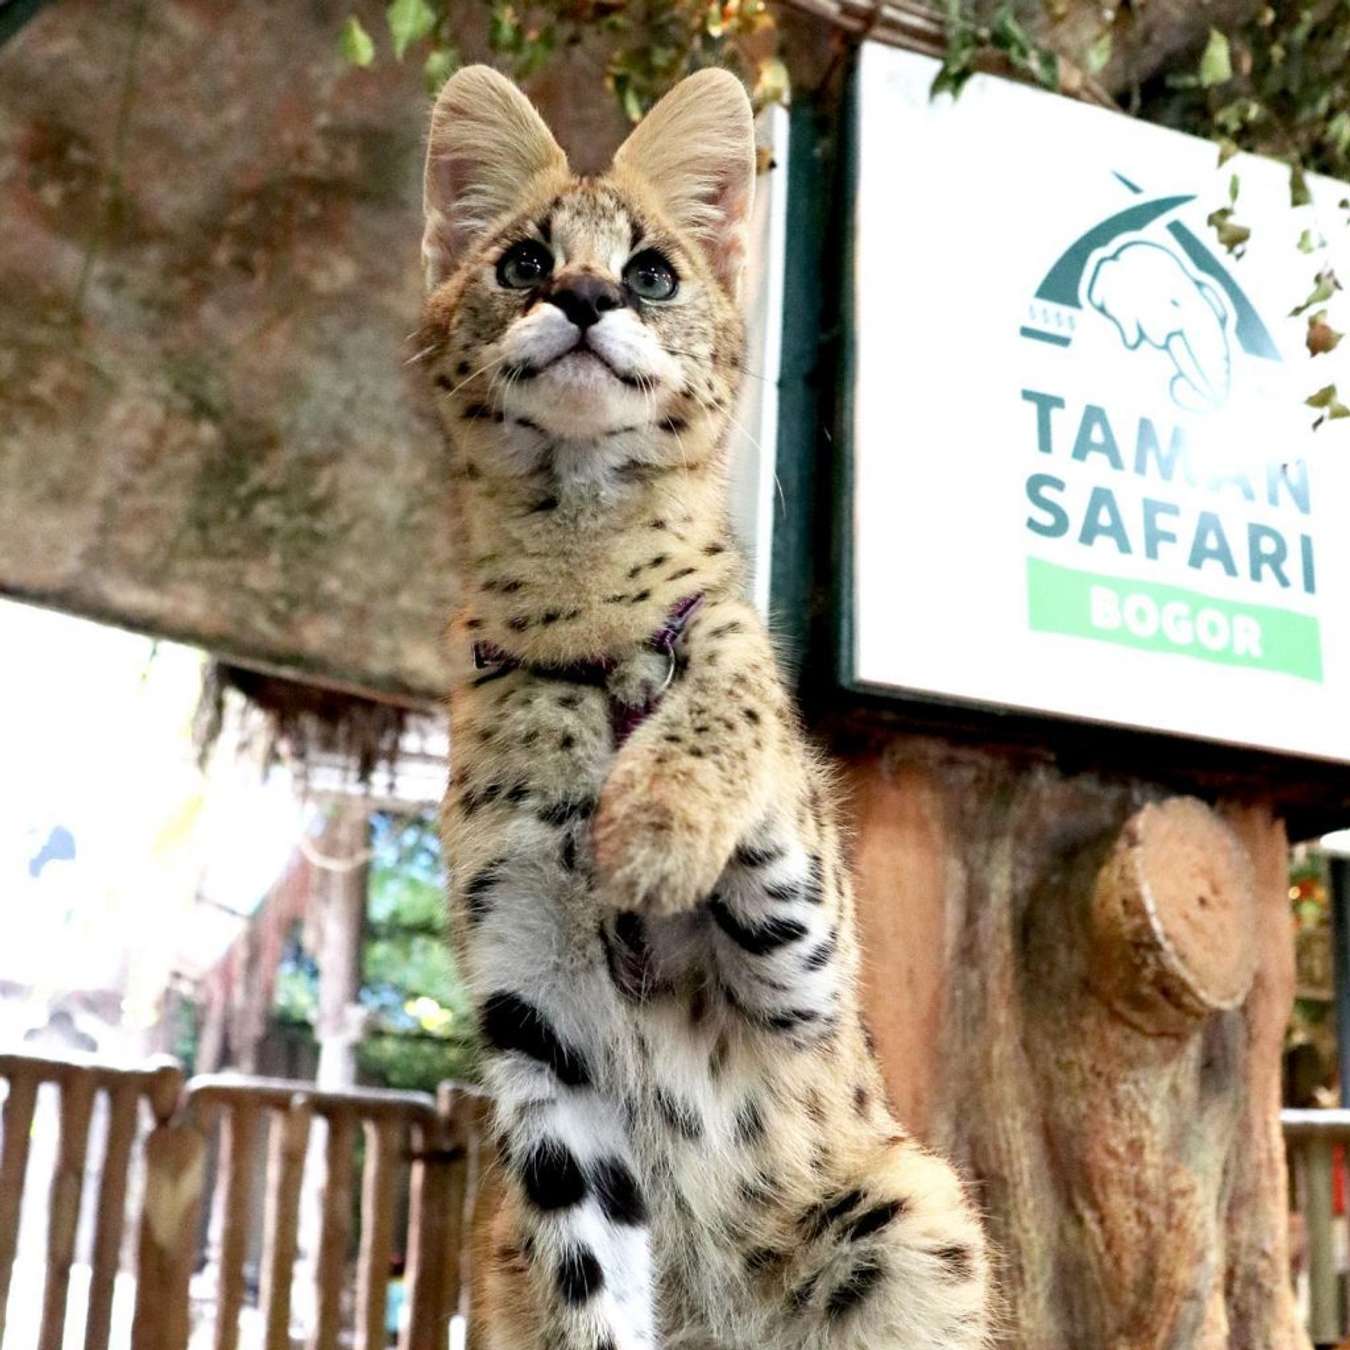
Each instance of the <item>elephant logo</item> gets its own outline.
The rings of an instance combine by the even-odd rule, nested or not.
[[[1142,239],[1127,242],[1097,263],[1086,289],[1089,304],[1113,323],[1124,345],[1131,352],[1146,346],[1168,353],[1174,370],[1169,386],[1173,401],[1188,412],[1203,413],[1224,405],[1231,386],[1230,314],[1217,287],[1191,273],[1171,249]]]
[[[1085,316],[1094,312],[1111,322],[1126,352],[1150,355],[1167,374],[1172,402],[1189,412],[1206,414],[1226,404],[1236,378],[1251,365],[1248,359],[1279,364],[1281,352],[1251,301],[1225,265],[1181,217],[1196,206],[1195,194],[1152,195],[1117,171],[1114,177],[1130,196],[1128,205],[1090,226],[1060,253],[1037,287],[1020,330],[1021,338],[1068,350],[1088,327]]]

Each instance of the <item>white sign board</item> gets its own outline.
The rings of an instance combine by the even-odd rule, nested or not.
[[[1291,209],[1287,168],[1242,156],[1219,169],[1214,145],[1011,82],[976,76],[958,99],[930,100],[933,60],[867,43],[862,54],[853,296],[853,603],[850,684],[1144,728],[1350,763],[1350,420],[1313,429],[1306,397],[1335,380],[1350,403],[1350,372],[1341,350],[1311,359],[1306,350],[1307,315],[1292,317],[1320,269],[1337,266],[1350,282],[1350,187],[1313,180],[1314,205]],[[1228,202],[1232,174],[1240,179],[1233,219],[1253,229],[1244,256],[1229,255],[1206,218]],[[1350,299],[1332,300],[1330,321],[1350,328]]]

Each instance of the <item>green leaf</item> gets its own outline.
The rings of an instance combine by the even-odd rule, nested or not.
[[[1240,177],[1237,173],[1233,173],[1230,178],[1229,190],[1228,195],[1230,204],[1235,205],[1238,199],[1240,188]]]
[[[1099,74],[1105,67],[1111,58],[1113,45],[1113,34],[1108,28],[1088,47],[1085,57],[1085,65],[1088,72],[1094,75]]]
[[[1251,233],[1250,228],[1241,225],[1232,220],[1233,213],[1231,208],[1224,207],[1211,212],[1207,219],[1207,224],[1213,228],[1220,243],[1230,255],[1241,257]]]
[[[1239,152],[1239,145],[1229,137],[1224,137],[1219,140],[1219,154],[1217,167],[1221,167]]]
[[[1290,311],[1290,317],[1298,317],[1315,306],[1323,304],[1331,299],[1335,292],[1342,288],[1333,270],[1327,269],[1316,274],[1314,287],[1304,302]]]
[[[1211,28],[1206,46],[1201,56],[1197,73],[1200,85],[1207,88],[1225,83],[1233,77],[1229,39],[1218,30]]]
[[[1337,386],[1333,383],[1322,388],[1304,400],[1307,406],[1321,410],[1322,414],[1313,423],[1313,429],[1320,427],[1324,421],[1341,419],[1350,417],[1350,410],[1338,398]]]
[[[408,47],[428,36],[435,25],[437,15],[426,0],[392,0],[386,11],[386,17],[393,44],[395,58],[401,61]]]
[[[375,51],[373,41],[356,16],[348,17],[340,32],[339,46],[342,56],[352,65],[359,67],[369,66],[374,59]]]
[[[453,47],[433,48],[428,55],[424,67],[424,77],[429,92],[433,94],[437,93],[446,80],[460,66],[460,58],[457,50]]]
[[[1290,203],[1292,208],[1296,208],[1309,205],[1312,199],[1306,180],[1306,176],[1301,165],[1296,163],[1291,167],[1290,178]]]
[[[1325,245],[1325,239],[1315,235],[1311,229],[1304,229],[1299,238],[1297,246],[1300,251],[1306,254],[1310,254]]]

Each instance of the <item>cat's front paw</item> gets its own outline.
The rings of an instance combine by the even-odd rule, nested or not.
[[[651,774],[619,768],[602,791],[593,826],[593,843],[598,887],[603,898],[615,907],[658,916],[690,911],[709,897],[726,865],[735,842],[714,809],[674,775]]]

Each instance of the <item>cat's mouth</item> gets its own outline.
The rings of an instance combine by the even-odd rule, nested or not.
[[[623,371],[588,341],[583,334],[574,345],[541,364],[519,365],[511,368],[508,372],[513,379],[520,381],[532,380],[548,372],[563,376],[574,374],[584,378],[586,373],[598,367],[614,380],[629,389],[650,390],[657,382],[656,378]]]

